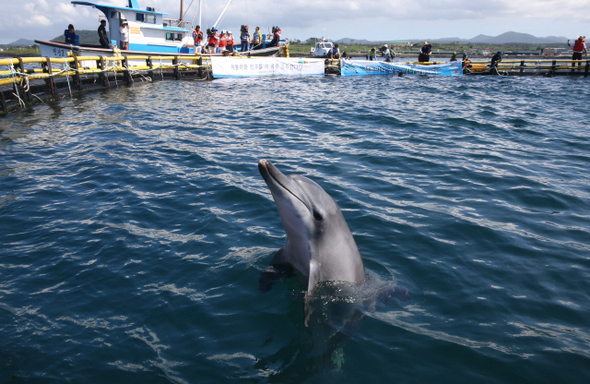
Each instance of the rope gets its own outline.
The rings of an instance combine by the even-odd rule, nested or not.
[[[23,89],[25,93],[28,92],[29,92],[30,88],[29,83],[29,79],[27,76],[23,76],[25,77],[22,77],[20,82]]]
[[[19,101],[19,105],[23,108],[27,107],[26,106],[26,105],[22,100],[19,95],[18,95],[13,92],[12,95],[16,97],[17,97],[18,101]]]
[[[24,108],[26,106],[22,99],[21,100],[19,89],[16,78],[17,78],[17,72],[14,67],[14,65],[12,59],[10,59],[10,70],[13,80],[13,81],[17,94],[12,93],[13,95],[17,97],[19,101],[19,105]]]
[[[66,78],[70,95],[70,99],[73,99],[69,78],[69,70],[70,68],[68,63],[66,62],[64,62],[64,70],[66,74]]]
[[[116,88],[118,88],[117,74],[116,69],[116,62],[117,61],[113,60],[113,69],[115,80]]]

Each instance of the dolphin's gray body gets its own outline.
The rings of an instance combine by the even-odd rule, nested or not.
[[[270,265],[276,266],[289,265],[306,281],[308,294],[312,292],[318,283],[329,281],[359,284],[365,281],[364,266],[357,246],[346,222],[336,202],[317,184],[308,178],[297,175],[285,175],[267,160],[261,160],[258,165],[261,174],[268,186],[278,209],[280,217],[288,238],[287,242],[275,256]]]

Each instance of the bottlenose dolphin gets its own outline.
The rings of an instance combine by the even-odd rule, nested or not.
[[[358,248],[347,224],[336,202],[317,184],[306,177],[298,175],[285,175],[267,160],[260,160],[258,164],[259,171],[269,188],[277,207],[284,228],[287,235],[287,243],[277,252],[270,265],[280,268],[286,266],[292,267],[307,285],[307,291],[310,295],[318,284],[324,282],[333,282],[350,283],[356,285],[365,281],[365,269]]]

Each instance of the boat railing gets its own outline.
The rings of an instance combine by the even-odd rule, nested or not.
[[[189,28],[192,23],[191,21],[183,20],[168,18],[163,18],[163,19],[165,26],[177,27],[189,30],[191,28]]]

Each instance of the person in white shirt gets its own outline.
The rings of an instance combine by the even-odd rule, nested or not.
[[[334,44],[334,45],[330,50],[328,54],[329,58],[332,59],[339,59],[340,57],[340,52],[338,44]]]
[[[129,30],[130,32],[129,26],[127,21],[123,21],[121,26],[120,29],[120,46],[121,50],[129,50]]]

